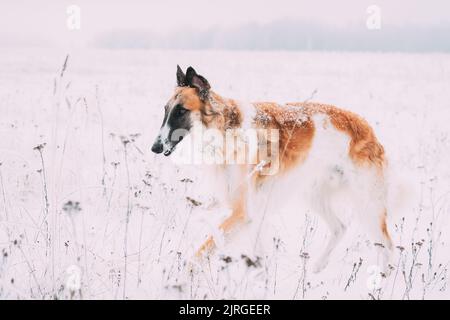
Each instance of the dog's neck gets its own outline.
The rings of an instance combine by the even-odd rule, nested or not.
[[[210,90],[208,100],[205,113],[204,113],[206,124],[208,124],[224,130],[231,129],[240,128],[243,123],[243,112],[239,109],[238,104],[234,99],[225,98],[214,92]]]

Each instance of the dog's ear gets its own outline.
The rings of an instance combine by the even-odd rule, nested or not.
[[[179,65],[177,65],[177,71],[176,75],[177,79],[177,85],[180,87],[186,86],[187,85],[186,80],[186,76],[183,72]]]
[[[207,100],[209,93],[210,85],[206,79],[202,76],[197,74],[195,70],[191,67],[189,67],[186,72],[186,79],[187,85],[192,87],[198,89],[200,98],[203,100]]]

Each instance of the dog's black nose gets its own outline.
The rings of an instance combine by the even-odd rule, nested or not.
[[[163,149],[163,146],[161,142],[160,141],[156,141],[153,145],[151,149],[151,151],[157,154],[158,154],[162,153]]]

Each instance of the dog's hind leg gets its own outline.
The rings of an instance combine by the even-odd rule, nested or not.
[[[385,208],[378,206],[369,206],[369,208],[366,207],[363,218],[365,226],[374,245],[377,249],[378,253],[381,254],[381,258],[379,262],[380,267],[383,273],[389,273],[389,263],[391,259],[392,255],[393,246],[391,238],[388,230],[387,223],[387,212]]]
[[[330,234],[327,245],[322,253],[316,261],[314,265],[313,272],[317,273],[323,270],[327,266],[329,259],[329,257],[344,235],[346,230],[345,226],[337,216],[333,210],[331,202],[332,190],[323,186],[316,195],[315,201],[313,202],[315,210],[322,217],[324,221],[327,225],[330,231]]]
[[[384,273],[389,272],[388,267],[392,254],[393,244],[388,229],[387,220],[386,197],[386,191],[383,177],[375,175],[373,177],[367,176],[364,180],[366,186],[359,186],[358,190],[355,191],[355,201],[361,222],[363,226],[367,231],[370,238],[381,255],[380,267]]]

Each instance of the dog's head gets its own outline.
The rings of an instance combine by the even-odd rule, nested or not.
[[[165,106],[164,117],[160,130],[151,149],[156,154],[162,153],[166,156],[170,155],[173,151],[178,143],[188,134],[192,127],[194,121],[201,121],[202,113],[204,113],[208,99],[210,86],[207,80],[202,76],[197,74],[195,70],[191,67],[187,68],[186,75],[178,65],[176,74],[177,82],[177,86],[174,93]]]

